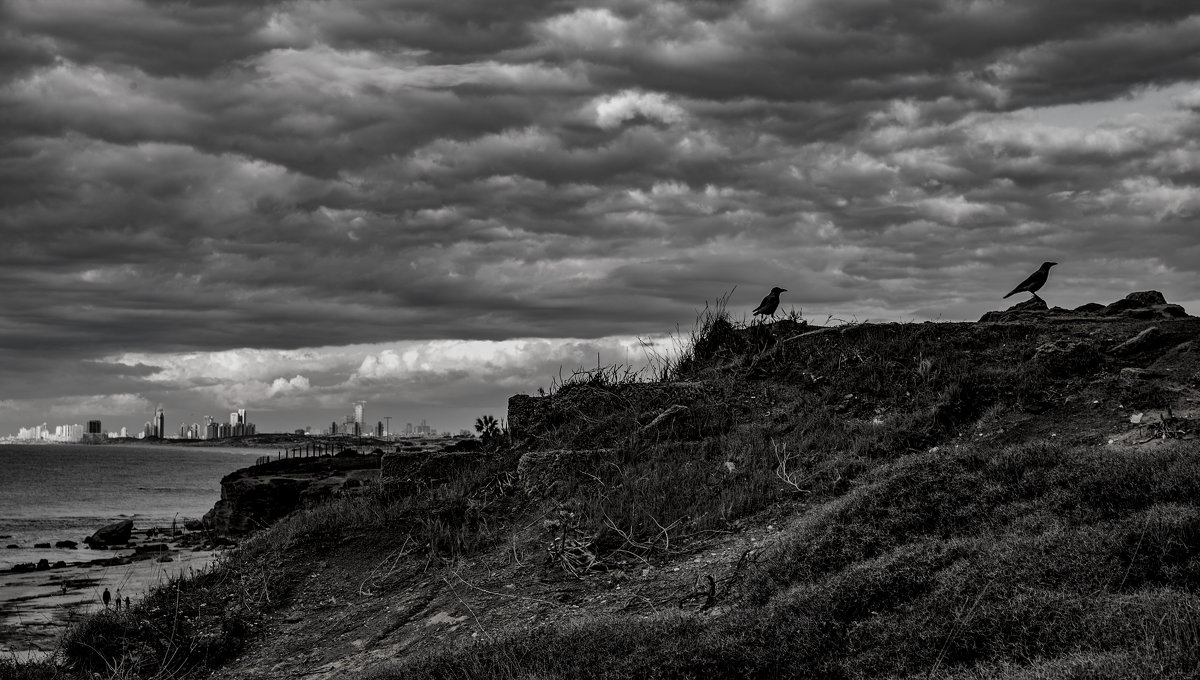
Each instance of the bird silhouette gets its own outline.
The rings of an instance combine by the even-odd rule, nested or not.
[[[753,310],[752,315],[756,316],[761,315],[774,317],[780,301],[780,293],[784,292],[788,289],[773,287],[770,293],[765,297],[757,308]]]
[[[1005,299],[1019,292],[1029,292],[1033,294],[1036,299],[1036,292],[1046,283],[1050,269],[1059,263],[1053,262],[1044,262],[1039,269],[1029,276],[1004,297]]]

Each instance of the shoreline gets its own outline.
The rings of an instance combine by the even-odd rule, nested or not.
[[[43,658],[53,654],[58,648],[62,635],[70,625],[103,608],[102,593],[107,588],[115,599],[117,591],[132,603],[140,601],[150,589],[182,575],[186,575],[208,568],[217,561],[223,548],[214,547],[206,541],[203,532],[185,532],[172,537],[169,530],[154,527],[134,532],[141,549],[127,548],[96,552],[107,556],[67,563],[61,567],[30,571],[6,570],[0,573],[0,653],[26,659]],[[160,546],[159,550],[147,550],[148,546]]]

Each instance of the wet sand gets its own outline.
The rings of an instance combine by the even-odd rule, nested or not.
[[[138,555],[134,549],[95,550],[79,549],[77,562],[68,562],[66,567],[24,572],[0,571],[0,654],[22,658],[35,658],[52,653],[57,647],[61,636],[69,625],[103,608],[102,593],[107,588],[115,599],[119,590],[122,600],[127,597],[135,604],[152,588],[167,582],[172,578],[201,570],[213,563],[219,553],[211,549],[200,549],[201,537],[195,533],[174,537],[147,535],[145,531],[135,531],[134,535],[142,545],[164,543],[168,551]],[[166,556],[171,561],[159,561]]]

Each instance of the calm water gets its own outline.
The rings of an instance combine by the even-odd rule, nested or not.
[[[230,472],[249,465],[263,452],[254,449],[234,451],[178,447],[57,445],[38,446],[0,445],[0,569],[40,559],[78,561],[99,556],[82,546],[82,539],[106,524],[132,517],[135,531],[153,526],[170,526],[172,520],[199,519],[220,497],[220,479]],[[53,543],[64,539],[80,542],[80,550],[33,549],[35,543]],[[5,549],[9,544],[21,546],[16,549]]]

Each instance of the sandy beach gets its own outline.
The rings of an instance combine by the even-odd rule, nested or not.
[[[19,658],[37,657],[53,653],[66,627],[89,614],[103,608],[102,593],[107,588],[115,599],[117,594],[135,604],[153,587],[165,583],[172,578],[203,569],[213,563],[219,553],[206,547],[201,534],[190,532],[172,537],[137,529],[133,534],[139,545],[165,544],[166,551],[138,554],[135,549],[93,550],[81,547],[74,562],[67,560],[67,566],[38,571],[0,571],[0,654],[15,655]]]

